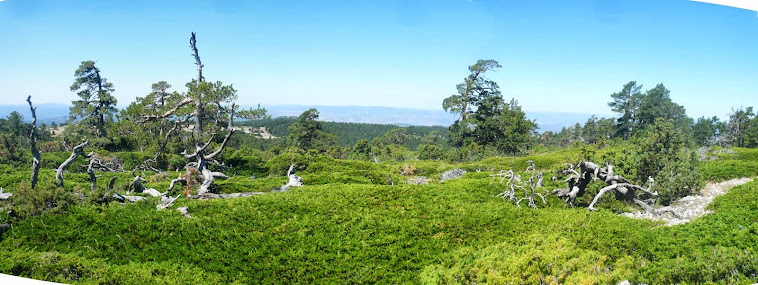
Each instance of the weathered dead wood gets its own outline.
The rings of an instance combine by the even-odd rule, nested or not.
[[[219,172],[213,172],[209,170],[207,164],[222,152],[234,132],[233,123],[235,105],[233,103],[230,109],[229,123],[227,128],[228,132],[221,143],[215,151],[205,155],[205,152],[212,142],[215,135],[213,135],[203,146],[196,145],[195,153],[189,154],[182,152],[187,159],[195,159],[196,161],[194,165],[196,169],[200,172],[203,178],[203,181],[198,188],[197,193],[201,195],[206,193],[210,193],[210,188],[215,179],[228,179],[229,177]]]
[[[59,187],[63,187],[64,182],[63,178],[63,174],[66,168],[80,155],[86,158],[90,156],[84,153],[84,147],[86,147],[89,141],[86,141],[78,145],[73,148],[72,153],[69,158],[64,161],[56,170],[56,180]]]
[[[512,169],[508,171],[502,171],[496,174],[491,174],[492,179],[491,184],[494,183],[495,178],[500,178],[499,184],[503,184],[505,181],[506,190],[494,196],[496,197],[501,197],[515,203],[516,206],[520,207],[520,202],[525,200],[528,201],[528,206],[536,209],[537,205],[535,201],[535,197],[540,197],[543,203],[546,204],[546,199],[544,194],[536,192],[542,187],[543,177],[543,173],[536,174],[536,168],[532,160],[526,161],[529,165],[525,171],[531,174],[529,179],[527,181],[523,181],[520,175],[517,175]],[[517,198],[516,191],[517,188],[524,191],[524,196],[521,198]]]
[[[175,105],[172,109],[168,110],[162,114],[156,115],[148,115],[142,116],[141,120],[138,122],[142,124],[152,121],[155,121],[161,119],[165,119],[172,116],[173,115],[181,108],[195,101],[191,98],[186,98]]]
[[[105,163],[92,152],[87,155],[89,162],[87,166],[87,171],[90,181],[91,185],[91,189],[93,192],[96,188],[97,182],[97,178],[100,177],[94,174],[96,170],[112,172],[116,172],[121,169],[115,169]]]
[[[198,194],[188,196],[189,199],[209,200],[212,199],[221,199],[245,197],[266,194],[266,192],[244,192],[227,194],[221,193],[202,192],[198,191]],[[289,169],[287,175],[289,179],[288,183],[271,191],[274,192],[281,192],[289,190],[292,187],[298,187],[302,186],[302,178],[294,174],[294,164],[292,164]],[[204,174],[210,176],[217,178],[229,178],[221,173],[215,172],[211,172],[206,169],[208,173]],[[181,177],[172,181],[171,190],[176,180],[176,183],[183,181]]]
[[[186,185],[187,181],[187,179],[181,176],[181,173],[178,178],[171,180],[170,184],[167,190],[167,192],[169,192],[173,190],[177,182],[183,185]]]
[[[180,207],[176,209],[176,210],[183,214],[186,218],[193,218],[188,212],[188,207]]]
[[[141,196],[134,196],[122,195],[117,193],[113,193],[112,198],[113,196],[113,199],[119,202],[124,203],[128,201],[134,203],[138,201],[142,201],[146,199],[145,197]]]
[[[0,200],[7,200],[11,197],[13,193],[5,193],[3,188],[0,187]]]
[[[568,163],[568,170],[560,171],[564,175],[568,174],[570,176],[564,181],[568,183],[568,188],[553,189],[553,193],[557,196],[564,199],[573,207],[577,197],[581,197],[585,192],[586,188],[591,181],[601,180],[608,185],[601,189],[588,207],[589,210],[594,211],[596,210],[595,206],[601,197],[608,191],[613,191],[616,195],[617,199],[635,203],[639,205],[648,212],[654,209],[636,197],[636,191],[638,190],[653,197],[658,197],[657,191],[651,191],[654,184],[654,179],[649,176],[649,184],[647,188],[633,184],[623,177],[614,173],[613,166],[608,162],[604,168],[595,163],[586,161],[582,161],[575,167]],[[574,169],[579,167],[580,171]]]
[[[163,196],[160,203],[156,205],[156,210],[160,210],[165,209],[171,206],[180,196],[180,195],[175,196],[177,197],[171,197]]]
[[[541,172],[535,176],[536,171],[534,162],[530,160],[526,162],[530,165],[525,172],[531,172],[530,179],[526,183],[530,191],[525,190],[525,196],[517,201],[515,205],[520,206],[520,202],[523,200],[528,200],[528,206],[536,209],[535,196],[541,197],[543,204],[547,204],[544,195],[536,192],[537,189],[542,187],[543,173]]]
[[[140,175],[136,175],[130,183],[127,188],[127,193],[142,193],[146,188],[142,183],[142,182],[146,182]]]
[[[494,196],[499,197],[510,199],[508,200],[515,202],[516,198],[515,193],[517,188],[523,189],[523,186],[520,185],[521,181],[520,175],[516,175],[512,169],[508,171],[502,171],[497,174],[490,174],[491,182],[490,184],[494,183],[495,178],[499,177],[500,179],[499,185],[501,184],[507,179],[509,180],[505,182],[506,190]]]
[[[41,155],[37,147],[36,143],[37,139],[36,130],[36,123],[37,119],[36,114],[36,108],[32,104],[31,100],[31,96],[28,96],[26,101],[28,102],[32,116],[31,128],[29,137],[30,139],[30,143],[31,153],[33,158],[32,163],[31,184],[31,188],[35,190],[38,179],[39,165],[41,159]]]
[[[204,78],[202,74],[202,69],[204,66],[201,62],[196,45],[196,36],[195,32],[191,32],[190,45],[191,48],[193,52],[193,54],[192,54],[196,61],[197,69],[197,84],[198,84],[204,80]]]
[[[201,172],[204,179],[198,188],[198,194],[210,193],[210,186],[214,183],[215,179],[220,179],[224,180],[229,178],[228,176],[222,173],[218,172],[212,172],[206,167]]]
[[[597,211],[594,207],[600,198],[608,191],[614,190],[622,194],[627,194],[631,192],[635,189],[639,190],[652,195],[657,195],[657,193],[650,192],[654,184],[654,179],[650,176],[648,189],[633,184],[627,183],[622,183],[612,184],[608,186],[601,189],[595,197],[589,206],[588,209],[592,211]],[[643,207],[647,212],[653,209],[640,200],[635,197],[630,199],[632,201]]]
[[[282,192],[287,191],[292,187],[303,187],[302,178],[296,175],[295,176],[294,170],[295,164],[291,164],[291,165],[288,170],[287,174],[288,178],[288,183],[280,187],[275,188],[273,191],[276,192]]]
[[[116,196],[114,193],[115,183],[117,179],[117,176],[112,176],[114,177],[111,177],[109,184],[108,182],[107,190],[104,195],[95,201],[99,204],[106,204],[114,200]]]
[[[224,199],[231,198],[248,197],[258,195],[266,194],[266,192],[241,192],[237,193],[226,194],[222,193],[206,193],[188,196],[189,199],[207,200],[216,199]]]
[[[117,176],[113,176],[110,181],[107,188],[109,192],[110,191],[114,191],[113,190],[115,186],[115,181],[116,181],[118,177]]]
[[[154,197],[158,197],[166,195],[169,192],[162,193],[157,190],[153,188],[149,188],[145,187],[142,183],[147,181],[137,174],[127,188],[127,193],[142,193],[147,194]]]
[[[194,123],[193,135],[196,139],[201,137],[203,124],[202,123],[203,119],[201,115],[204,107],[203,102],[201,102],[199,94],[198,97],[194,101],[195,107],[193,111]],[[201,84],[204,80],[202,73],[202,68],[204,67],[200,59],[196,44],[196,34],[192,31],[190,41],[190,47],[193,51],[192,55],[195,59],[197,70],[196,88],[199,89]]]

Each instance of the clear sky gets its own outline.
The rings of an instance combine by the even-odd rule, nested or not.
[[[242,104],[358,105],[440,109],[443,98],[455,93],[455,86],[468,74],[467,67],[480,59],[497,59],[504,67],[488,76],[499,83],[505,98],[515,97],[525,110],[612,114],[606,103],[628,81],[635,80],[647,90],[662,82],[669,88],[674,101],[685,106],[690,116],[725,116],[733,106],[758,106],[755,84],[758,80],[758,17],[757,12],[684,0],[589,0],[555,1],[469,0],[243,1],[135,1],[7,0],[0,2],[0,104],[24,104],[25,96],[31,94],[37,103],[68,103],[77,97],[69,89],[76,68],[82,60],[95,60],[103,75],[115,84],[120,107],[150,92],[150,84],[164,79],[181,91],[196,73],[188,42],[191,30],[196,32],[206,79],[235,85]]]

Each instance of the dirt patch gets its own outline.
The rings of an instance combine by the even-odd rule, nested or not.
[[[700,195],[686,196],[676,201],[669,206],[659,209],[658,213],[643,212],[627,213],[621,215],[633,218],[658,220],[663,221],[669,226],[686,223],[711,212],[705,209],[713,200],[717,196],[725,194],[730,188],[748,183],[753,180],[749,178],[740,178],[716,183],[708,183],[704,189],[702,189]]]
[[[65,126],[58,126],[56,127],[50,127],[51,131],[52,129],[53,135],[51,136],[56,137],[62,137],[64,132],[66,128]]]
[[[278,138],[270,133],[265,127],[256,128],[247,126],[242,126],[244,127],[234,127],[235,131],[240,131],[247,134],[252,134],[256,136],[257,137],[264,139],[274,139]]]

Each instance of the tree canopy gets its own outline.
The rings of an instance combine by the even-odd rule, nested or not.
[[[458,93],[443,100],[443,108],[447,111],[453,113],[459,113],[460,117],[450,127],[450,137],[454,145],[461,146],[473,143],[493,146],[501,152],[510,154],[523,153],[531,143],[530,139],[537,127],[536,123],[528,119],[514,98],[508,104],[504,100],[496,82],[487,79],[482,75],[487,71],[502,67],[496,60],[480,60],[469,68],[470,75],[464,79],[464,82],[457,85]]]
[[[70,120],[82,119],[76,125],[80,126],[81,133],[86,134],[91,134],[98,137],[105,137],[107,134],[106,124],[113,122],[113,118],[117,111],[116,106],[117,100],[111,93],[115,91],[113,84],[103,77],[99,68],[95,66],[95,61],[83,61],[75,72],[75,79],[70,88],[71,91],[75,92],[80,99],[72,101],[73,106],[70,109]]]
[[[320,122],[318,121],[319,115],[319,111],[313,108],[303,112],[293,124],[288,128],[289,134],[287,137],[287,141],[290,146],[306,150],[311,149],[322,151],[326,151],[329,145],[336,143],[336,138],[334,135],[324,132]]]

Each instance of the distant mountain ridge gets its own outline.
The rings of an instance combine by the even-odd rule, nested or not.
[[[54,122],[58,124],[64,122],[68,119],[70,106],[65,104],[53,103],[44,103],[42,104],[33,104],[37,109],[37,122],[40,124],[50,124]],[[0,118],[4,118],[14,111],[16,111],[23,115],[26,122],[31,122],[31,113],[28,105],[0,105]]]
[[[270,105],[264,106],[272,117],[287,116],[298,116],[303,112],[311,108],[319,109],[321,120],[325,121],[363,123],[392,124],[400,126],[448,126],[456,120],[457,115],[438,110],[369,106],[314,106],[292,105]],[[549,131],[559,131],[564,127],[572,126],[577,123],[584,124],[593,114],[557,112],[538,112],[526,111],[527,118],[537,121],[540,132]],[[65,104],[48,103],[44,104],[34,104],[37,109],[38,123],[49,124],[53,122],[60,123],[67,121],[70,106]],[[30,121],[31,117],[28,105],[0,105],[0,117],[7,117],[11,112],[16,111],[22,114],[26,121]],[[242,105],[242,108],[255,107]]]

